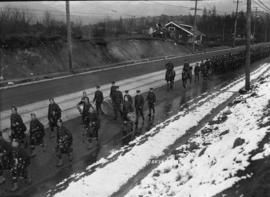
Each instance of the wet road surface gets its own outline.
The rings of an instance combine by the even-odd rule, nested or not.
[[[93,142],[91,150],[87,150],[88,142],[82,143],[83,139],[81,135],[82,127],[80,124],[81,119],[79,118],[65,122],[66,127],[71,130],[74,138],[73,147],[74,151],[72,164],[68,162],[67,158],[65,158],[65,165],[60,168],[56,168],[56,158],[54,150],[56,143],[56,138],[50,139],[48,130],[45,141],[46,145],[46,152],[44,153],[37,147],[37,156],[31,160],[30,171],[33,181],[32,185],[27,185],[22,181],[18,182],[21,189],[17,192],[11,193],[8,191],[11,185],[10,181],[10,177],[7,176],[8,180],[4,185],[0,186],[0,196],[13,196],[32,197],[46,196],[46,192],[51,189],[55,188],[56,184],[69,177],[71,174],[76,173],[84,172],[87,166],[104,157],[110,154],[111,151],[119,149],[122,145],[122,136],[120,132],[121,120],[115,121],[112,118],[107,116],[102,116],[100,134],[100,143],[99,147]],[[150,120],[146,119],[145,124],[139,126],[138,133],[143,133],[147,131],[152,127],[162,121],[175,114],[192,99],[198,96],[207,94],[207,93],[224,86],[243,73],[243,69],[237,71],[217,76],[212,76],[210,80],[204,81],[201,80],[199,84],[193,84],[186,89],[182,89],[182,82],[176,82],[174,91],[170,92],[166,92],[166,87],[164,86],[155,90],[157,97],[156,115],[154,120]],[[260,62],[270,62],[270,58],[252,65],[254,69]],[[69,184],[64,184],[59,188],[56,189],[60,191],[62,186],[66,186]],[[147,106],[145,106],[145,116],[147,116]]]
[[[0,89],[0,112],[8,109],[14,105],[19,107],[20,106],[47,99],[51,97],[55,97],[79,91],[93,87],[97,85],[102,85],[110,83],[114,80],[117,81],[140,75],[162,70],[164,69],[164,66],[169,60],[161,60],[159,61],[142,63],[131,66],[125,66],[108,70],[98,71],[92,72],[87,74],[79,75],[75,75],[70,77],[27,85],[23,86],[15,87],[8,89]],[[237,53],[245,48],[241,46],[229,49],[218,50],[205,53],[193,54],[170,60],[176,65],[182,65],[185,61],[194,62],[211,57],[217,55],[225,54],[229,52],[233,53]],[[265,43],[260,43],[253,46],[256,47],[261,45],[265,45]]]

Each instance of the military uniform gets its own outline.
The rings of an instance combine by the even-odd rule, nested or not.
[[[195,82],[199,81],[200,69],[199,65],[197,64],[194,69],[195,78]]]
[[[110,98],[113,99],[115,93],[117,88],[117,86],[113,85],[112,84],[110,91]]]
[[[94,112],[89,112],[88,117],[88,125],[87,129],[86,136],[89,142],[91,143],[92,139],[92,138],[96,138],[98,141],[98,133],[100,126],[100,120],[98,115],[96,111],[92,111]]]
[[[123,138],[122,136],[122,142],[125,144],[129,142],[131,139],[132,141],[133,135],[133,122],[130,120],[126,121],[124,121],[121,129],[122,134]]]
[[[30,157],[27,153],[26,150],[21,147],[15,147],[17,148],[13,148],[12,155],[12,160],[11,171],[12,179],[14,186],[12,190],[12,191],[16,191],[18,188],[18,184],[17,186],[18,180],[18,178],[23,178],[27,183],[31,183],[30,178],[27,170],[30,164]]]
[[[58,167],[64,164],[62,158],[63,154],[67,154],[69,157],[70,162],[72,159],[72,153],[73,149],[72,148],[73,138],[71,133],[66,127],[62,126],[60,127],[58,127],[57,134],[57,146],[56,148],[58,160],[57,168]]]
[[[132,106],[133,102],[133,100],[131,95],[129,95],[126,91],[126,94],[124,96],[124,101],[127,97],[128,102],[130,102]]]
[[[61,118],[61,109],[58,104],[54,103],[53,104],[49,104],[48,111],[48,116],[49,124],[51,131],[54,131],[54,128],[58,127],[57,126],[57,120]]]
[[[130,101],[126,100],[124,100],[123,107],[123,120],[126,120],[127,122],[128,118],[128,114],[134,111],[133,108],[132,103]]]
[[[96,110],[99,115],[100,111],[102,114],[102,111],[101,106],[104,100],[103,93],[99,90],[98,89],[95,93],[93,101],[94,102],[96,103]]]
[[[139,94],[135,96],[135,102],[136,118],[136,125],[138,125],[139,116],[141,116],[144,122],[143,106],[144,108],[144,99],[142,95],[140,94]]]
[[[12,165],[12,148],[10,144],[0,137],[0,185],[4,183],[5,181],[5,177],[4,179],[3,174],[4,170],[10,170]]]
[[[11,124],[11,137],[12,141],[14,139],[20,143],[24,143],[25,137],[26,137],[25,132],[27,128],[26,127],[20,115],[18,114],[11,114],[10,120]]]
[[[30,146],[32,154],[31,156],[34,156],[34,152],[35,146],[39,146],[40,144],[44,149],[44,143],[43,139],[45,135],[45,131],[44,126],[38,119],[35,119],[30,121],[30,131],[29,129],[30,137]]]
[[[116,90],[113,96],[112,100],[114,112],[115,117],[114,118],[116,121],[117,117],[118,112],[119,112],[122,118],[123,114],[122,109],[123,100],[123,96],[121,91],[117,90]]]
[[[149,113],[149,117],[151,117],[153,111],[153,114],[155,114],[155,110],[156,96],[154,92],[150,91],[149,91],[146,99],[148,102]]]

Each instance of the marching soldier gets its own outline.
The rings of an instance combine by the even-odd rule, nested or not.
[[[71,133],[67,128],[63,126],[63,123],[61,119],[58,119],[57,122],[58,129],[57,132],[57,143],[56,150],[58,161],[56,165],[58,167],[62,166],[63,164],[63,154],[68,155],[69,160],[71,163],[72,159],[72,150],[73,152],[72,146],[73,138]]]
[[[125,144],[129,142],[133,137],[133,123],[134,125],[133,121],[131,121],[128,117],[127,119],[123,121],[123,124],[121,129],[122,135],[123,136],[122,139],[123,144]]]
[[[80,101],[77,105],[77,108],[80,113],[82,116],[81,115],[82,119],[82,124],[84,124],[84,119],[83,112],[85,109],[83,108],[87,107],[86,108],[89,106],[85,106],[85,104],[87,101],[90,101],[88,96],[87,95],[86,91],[83,91],[83,95]],[[87,102],[89,103],[91,102]]]
[[[143,112],[144,100],[143,96],[139,93],[142,91],[138,90],[136,91],[137,95],[135,97],[135,103],[136,117],[136,121],[135,123],[137,128],[138,124],[138,122],[140,115],[142,118],[144,123],[144,116]]]
[[[49,99],[50,103],[48,109],[48,116],[49,124],[51,132],[51,136],[50,136],[52,139],[54,131],[57,129],[57,120],[61,118],[61,113],[62,113],[61,109],[58,104],[56,104],[53,98],[51,98]]]
[[[18,114],[17,109],[14,105],[11,109],[12,113],[10,118],[11,126],[11,139],[14,140],[15,140],[20,143],[25,143],[25,139],[26,135],[25,132],[27,129],[24,123],[23,122],[22,117]]]
[[[93,101],[94,102],[96,103],[96,110],[98,114],[100,114],[98,113],[104,114],[101,108],[102,102],[103,104],[104,99],[102,91],[100,91],[100,86],[96,86],[96,90]]]
[[[121,117],[123,117],[122,107],[123,103],[123,97],[122,93],[119,89],[119,86],[116,86],[116,89],[113,95],[112,100],[114,112],[114,120],[117,120],[118,112],[119,112]]]
[[[12,143],[12,149],[13,147],[12,154],[12,160],[11,171],[13,187],[12,186],[11,191],[17,191],[18,189],[18,180],[19,178],[23,178],[27,184],[31,184],[31,179],[28,173],[28,170],[27,170],[30,164],[30,157],[22,146],[21,148],[19,144],[15,139]]]
[[[125,90],[124,101],[126,97],[127,99],[131,104],[132,105],[133,104],[133,100],[131,95],[129,94],[129,90]]]
[[[10,144],[4,140],[2,136],[2,132],[0,132],[0,185],[4,184],[6,180],[4,176],[3,175],[4,170],[10,170],[12,162],[12,148]]]
[[[35,113],[31,113],[30,129],[29,134],[30,132],[30,141],[31,155],[29,156],[34,157],[35,155],[35,147],[40,145],[43,149],[43,152],[45,152],[45,147],[43,139],[45,135],[45,131],[44,126],[36,117],[36,115]]]
[[[151,118],[152,114],[153,111],[153,117],[155,113],[155,112],[156,95],[155,94],[153,91],[153,88],[150,88],[150,89],[147,96],[146,100],[148,101],[149,113],[149,118]]]
[[[126,121],[128,120],[128,114],[131,112],[133,112],[133,108],[132,103],[129,99],[129,97],[125,95],[123,105],[123,120]]]
[[[200,68],[199,63],[196,63],[196,65],[194,69],[195,79],[195,84],[198,80],[199,83]]]
[[[86,135],[88,142],[91,143],[93,138],[94,139],[95,139],[97,142],[99,137],[98,133],[100,126],[100,120],[98,115],[96,111],[92,108],[90,108],[88,115],[88,126],[86,131]],[[89,145],[89,149],[91,148],[90,143]]]
[[[110,99],[111,97],[112,101],[117,88],[115,84],[115,82],[114,80],[111,84],[110,95]]]
[[[82,119],[84,127],[87,127],[88,123],[87,120],[88,116],[87,118],[90,108],[94,108],[93,107],[90,102],[88,97],[86,98],[84,98],[83,106],[81,111]]]

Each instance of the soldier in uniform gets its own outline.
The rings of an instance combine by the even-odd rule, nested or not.
[[[15,140],[13,141],[12,142],[12,149],[13,147],[12,154],[12,160],[11,171],[13,186],[11,189],[11,191],[17,191],[18,189],[18,180],[19,178],[23,178],[27,184],[31,184],[31,179],[28,173],[28,170],[27,170],[30,164],[30,157],[27,153],[25,149],[22,147],[20,147],[19,143]]]
[[[51,132],[51,136],[50,136],[52,139],[53,135],[53,134],[57,127],[57,120],[61,118],[61,111],[62,113],[61,109],[58,104],[56,104],[53,98],[51,98],[49,99],[50,103],[48,109],[48,116],[49,124]]]
[[[26,146],[26,142],[25,140],[26,136],[25,132],[27,129],[24,123],[23,122],[22,117],[17,113],[17,109],[14,105],[11,109],[12,113],[10,118],[11,126],[11,139],[14,140],[14,138],[17,142],[21,143],[25,143]]]
[[[85,102],[87,102],[87,100],[90,101],[88,96],[87,95],[86,91],[83,91],[83,95],[80,101],[77,105],[77,108],[81,115],[81,119],[82,117],[81,121],[83,125],[84,123],[84,118],[83,113],[85,106]]]
[[[127,96],[127,100],[131,103],[131,106],[133,104],[133,100],[131,95],[129,94],[129,90],[125,90],[124,101]]]
[[[133,121],[128,118],[127,119],[123,121],[123,124],[121,129],[122,135],[123,136],[122,139],[123,144],[125,144],[132,140],[133,136]]]
[[[123,103],[123,95],[121,91],[119,90],[119,86],[116,86],[116,89],[114,94],[113,95],[112,100],[114,112],[114,120],[117,120],[118,112],[119,112],[121,117],[123,117],[122,107]]]
[[[85,98],[83,104],[82,110],[81,113],[84,127],[86,128],[88,124],[87,120],[88,116],[88,115],[90,108],[94,108],[91,104],[89,100],[89,98]]]
[[[147,96],[146,100],[148,101],[149,114],[148,115],[150,119],[152,115],[152,112],[154,117],[155,111],[156,96],[154,92],[153,93],[153,88],[150,88],[150,89]]]
[[[43,139],[45,135],[45,131],[44,126],[36,117],[36,115],[35,113],[31,113],[30,129],[29,132],[30,136],[30,141],[31,155],[29,156],[34,157],[35,155],[35,147],[40,145],[42,148],[44,153],[45,151],[45,147]]]
[[[115,83],[116,83],[114,80],[111,84],[110,95],[111,100],[113,100],[114,95],[116,91],[116,87]]]
[[[0,132],[0,185],[4,184],[6,180],[4,176],[3,175],[4,170],[10,170],[12,162],[12,148],[10,144],[4,140],[2,136],[2,132]]]
[[[200,76],[199,78],[200,72],[200,68],[199,63],[196,63],[196,65],[194,69],[195,79],[195,83],[198,82],[199,82],[199,80]]]
[[[140,94],[140,90],[138,90],[136,91],[137,95],[135,97],[135,103],[136,117],[136,121],[135,123],[137,128],[138,124],[138,122],[140,115],[142,118],[144,123],[144,116],[143,111],[144,103],[144,99],[142,95]]]
[[[128,114],[131,112],[133,112],[133,106],[131,101],[130,103],[129,96],[128,98],[125,94],[123,105],[123,120],[126,121],[128,120]]]
[[[72,150],[73,152],[72,146],[73,138],[71,133],[67,128],[63,126],[63,123],[61,119],[58,119],[57,122],[58,129],[57,130],[57,143],[56,150],[58,161],[56,165],[58,167],[62,166],[63,164],[63,154],[68,155],[69,160],[71,163],[72,159]]]
[[[88,125],[86,131],[86,135],[88,142],[91,143],[93,138],[94,139],[97,141],[98,141],[98,137],[99,137],[98,133],[100,126],[100,120],[98,115],[96,111],[92,108],[90,108],[88,115]],[[89,147],[87,148],[91,148],[91,147],[89,143]]]
[[[100,86],[96,86],[96,90],[93,101],[94,102],[96,103],[96,110],[98,114],[100,114],[98,113],[104,114],[104,113],[101,108],[102,102],[103,104],[104,99],[102,91],[100,91]]]

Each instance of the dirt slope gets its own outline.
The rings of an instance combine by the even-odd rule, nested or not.
[[[73,60],[74,68],[89,68],[94,67],[131,60],[136,60],[145,58],[172,55],[182,55],[190,52],[185,47],[177,45],[171,42],[167,42],[159,40],[115,40],[107,42],[73,41]],[[67,55],[66,44],[62,39],[35,47],[23,49],[3,50],[2,49],[3,55],[0,63],[4,66],[4,78],[7,79],[19,78],[33,75],[43,74],[66,71],[67,69]]]

